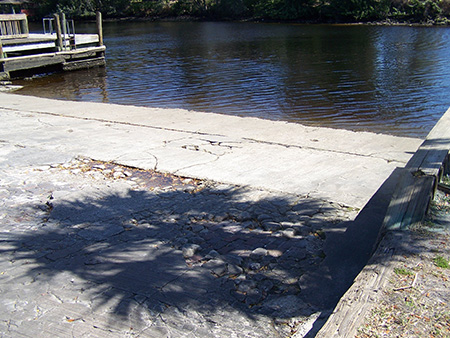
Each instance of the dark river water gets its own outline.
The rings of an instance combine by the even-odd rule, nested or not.
[[[18,93],[72,100],[102,102],[153,107],[181,108],[192,110],[287,121],[313,125],[407,136],[424,137],[450,105],[450,27],[371,26],[270,24],[258,23],[117,22],[104,24],[104,40],[107,47],[107,68],[52,75],[16,82],[26,87]],[[77,33],[94,32],[96,26],[88,24],[76,24]]]

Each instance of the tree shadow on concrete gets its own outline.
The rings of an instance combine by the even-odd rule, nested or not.
[[[333,309],[341,297],[353,283],[355,278],[368,262],[375,250],[379,240],[382,224],[395,187],[401,174],[401,170],[395,170],[371,198],[354,220],[346,222],[342,225],[345,231],[330,234],[324,246],[325,259],[317,269],[313,269],[301,277],[300,286],[311,291],[305,295],[305,300],[322,309]]]
[[[295,330],[296,324],[324,310],[322,303],[314,301],[313,288],[300,289],[298,281],[305,272],[318,267],[324,258],[323,246],[326,231],[343,230],[345,213],[339,206],[316,199],[266,196],[259,198],[249,198],[247,189],[227,186],[206,188],[199,192],[190,193],[179,190],[156,193],[139,190],[130,190],[93,196],[53,194],[45,206],[48,211],[39,229],[32,233],[19,232],[7,235],[10,248],[1,252],[30,265],[25,271],[27,275],[66,302],[75,297],[89,310],[110,314],[110,325],[115,325],[113,318],[130,318],[137,308],[146,310],[152,324],[162,330],[169,325],[180,332],[187,330],[189,316],[210,335],[218,326],[239,325],[242,315],[253,322],[265,317],[272,325],[258,325],[262,335],[273,335],[272,330]],[[237,331],[243,333],[247,328],[238,326]],[[141,323],[135,323],[136,327],[143,327]],[[308,301],[301,300],[306,294]]]

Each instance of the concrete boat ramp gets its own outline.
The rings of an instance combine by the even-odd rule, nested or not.
[[[397,137],[379,134],[303,126],[298,124],[204,113],[175,109],[157,109],[107,104],[61,101],[15,95],[0,94],[0,107],[2,111],[1,139],[28,147],[36,147],[45,150],[55,149],[70,156],[80,155],[103,161],[111,161],[129,166],[186,176],[313,197],[340,203],[361,209],[396,167],[402,167],[416,150],[422,141],[418,139]]]
[[[339,299],[370,256],[389,200],[374,203],[372,198],[397,166],[402,168],[423,141],[416,139],[304,126],[295,124],[170,109],[156,109],[94,103],[71,102],[0,93],[0,332],[3,337],[85,337],[297,337],[312,336],[324,322]],[[180,176],[167,175],[156,178],[151,170]]]

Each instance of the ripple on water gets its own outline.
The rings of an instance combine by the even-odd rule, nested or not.
[[[18,81],[26,87],[20,93],[47,97],[126,104],[153,107],[168,107],[287,121],[307,124],[408,136],[424,137],[450,105],[450,68],[447,63],[450,52],[450,27],[395,27],[304,25],[237,23],[188,23],[118,22],[104,24],[107,59],[106,69],[95,69],[35,78],[31,81]],[[81,24],[77,31],[92,30],[90,24]]]

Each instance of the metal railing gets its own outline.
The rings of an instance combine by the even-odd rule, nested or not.
[[[61,34],[62,44],[61,49],[65,50],[66,48],[72,49],[76,49],[75,38],[75,30],[74,19],[67,20],[64,13],[59,14],[61,15],[56,15],[52,18],[43,18],[43,26],[44,34],[58,34],[58,24],[55,20],[60,20],[59,26],[61,29]]]

